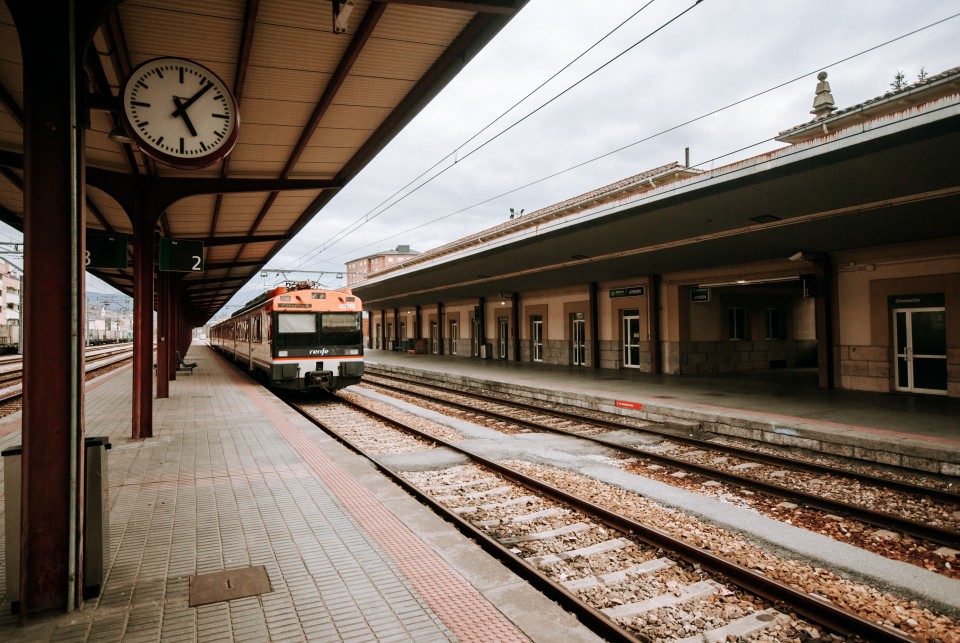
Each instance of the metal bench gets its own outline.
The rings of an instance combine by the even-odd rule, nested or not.
[[[176,372],[184,371],[189,372],[192,376],[193,369],[199,365],[194,362],[189,363],[185,362],[179,351],[176,351],[176,357],[179,365]]]

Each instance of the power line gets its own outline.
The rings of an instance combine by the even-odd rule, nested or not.
[[[590,52],[652,4],[656,0],[649,0],[646,4],[629,16],[528,93],[449,153],[360,217],[348,225],[315,250],[301,258],[298,266],[302,265],[313,256],[318,255],[347,235],[379,216],[453,167],[508,131],[562,96],[670,24],[702,1],[697,0],[696,3],[647,35],[549,100],[470,152],[464,157],[455,159],[454,163],[419,185],[408,193],[377,212],[383,206],[437,167],[479,136],[497,122]]]
[[[831,68],[941,24],[960,17],[960,12],[952,15],[835,61],[743,98],[640,139],[553,173],[472,204],[372,243],[332,256],[328,261],[348,254],[352,254],[369,246],[382,243],[388,239],[406,234],[499,199],[593,163],[686,126],[735,107],[799,81],[819,71]],[[720,155],[698,165],[703,165],[774,140],[775,136]]]

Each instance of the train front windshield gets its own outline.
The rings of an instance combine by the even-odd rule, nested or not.
[[[275,349],[311,348],[321,346],[356,347],[362,343],[361,313],[300,313],[284,312],[276,314],[274,341]]]

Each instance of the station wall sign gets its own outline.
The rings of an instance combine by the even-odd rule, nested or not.
[[[709,287],[692,286],[690,289],[690,302],[710,302],[710,291]]]
[[[127,249],[127,235],[122,235],[93,233],[86,235],[85,264],[86,269],[96,268],[105,269],[124,269],[128,268]]]
[[[634,287],[614,288],[609,291],[609,298],[618,298],[640,296],[645,296],[646,292],[646,286],[636,286]]]
[[[203,260],[203,242],[198,240],[192,240],[161,238],[159,249],[159,267],[160,271],[184,272],[200,272],[204,271]]]
[[[920,293],[922,294],[900,295],[888,296],[888,307],[892,309],[915,308],[941,308],[945,306],[945,297],[943,293]]]

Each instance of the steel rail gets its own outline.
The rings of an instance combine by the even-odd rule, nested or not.
[[[797,589],[672,536],[665,532],[614,512],[502,465],[475,453],[345,399],[337,398],[342,402],[399,429],[462,454],[498,472],[517,483],[542,493],[558,502],[572,505],[584,513],[613,528],[638,538],[649,545],[673,552],[687,562],[728,578],[739,587],[776,605],[783,603],[809,620],[835,632],[878,642],[903,642],[916,640],[903,633],[861,617],[828,601]],[[319,426],[318,420],[301,410],[297,410]],[[499,546],[510,559],[517,559],[515,555]],[[346,444],[351,444],[335,432],[330,433]],[[611,620],[601,613],[590,608],[606,621]],[[485,533],[479,532],[484,541],[490,539]],[[372,458],[378,467],[386,467]],[[424,495],[422,491],[415,491],[418,497]],[[564,588],[558,587],[563,593],[570,594]],[[578,605],[585,605],[578,599],[574,599]],[[549,578],[549,584],[557,587]],[[475,535],[475,528],[470,535]]]
[[[379,470],[417,499],[443,518],[455,525],[457,529],[473,540],[488,553],[503,563],[515,573],[577,616],[606,640],[627,643],[642,643],[641,639],[636,638],[603,613],[582,601],[571,592],[551,579],[524,559],[515,555],[498,541],[480,529],[445,507],[381,461],[377,457],[351,442],[330,426],[288,401],[291,407],[312,423],[352,450],[369,460]],[[433,441],[437,439],[342,398],[338,398],[339,402],[377,418],[399,429],[415,434]]]
[[[946,503],[960,505],[960,493],[928,487],[898,480],[890,480],[875,475],[841,469],[810,462],[799,461],[786,457],[752,451],[747,448],[730,445],[722,445],[689,436],[678,435],[674,432],[645,427],[638,427],[610,420],[598,419],[556,409],[552,409],[526,403],[502,399],[475,392],[463,391],[438,384],[415,381],[416,385],[429,387],[455,394],[515,407],[521,409],[588,423],[615,430],[629,430],[646,432],[662,436],[680,443],[701,448],[708,448],[767,464],[787,466],[812,473],[845,476],[905,492],[928,496],[935,500]],[[395,374],[377,373],[375,367],[367,366],[366,373],[378,377],[383,377],[401,382],[411,381]],[[411,394],[401,388],[375,382],[370,383]]]
[[[445,400],[424,394],[405,391],[407,395],[419,395],[432,401],[536,430],[578,438],[673,467],[692,471],[702,476],[753,489],[769,495],[792,501],[830,513],[842,514],[868,524],[885,529],[896,529],[904,533],[939,544],[954,547],[960,544],[960,533],[944,528],[919,522],[891,514],[870,509],[862,506],[835,500],[769,482],[741,476],[703,465],[621,444],[593,436],[579,434],[521,419],[493,411],[480,409],[468,404]],[[580,418],[579,422],[589,422],[589,419]],[[400,390],[395,387],[387,387],[393,390]],[[544,414],[550,414],[545,410],[540,410]]]
[[[86,376],[96,371],[127,360],[132,359],[132,350],[128,348],[126,351],[116,351],[107,356],[100,358],[94,362],[86,362],[84,372]],[[23,384],[19,383],[4,388],[0,388],[0,404],[12,401],[23,395]]]

